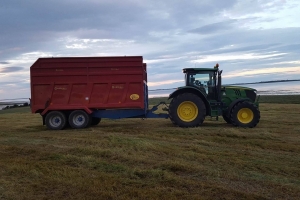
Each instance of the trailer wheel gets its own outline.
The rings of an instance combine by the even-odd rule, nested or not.
[[[91,126],[94,126],[99,124],[101,120],[101,118],[93,117],[92,118]]]
[[[259,123],[260,119],[260,112],[256,106],[252,103],[245,101],[243,102],[238,103],[232,108],[231,113],[231,120],[233,125],[241,127],[247,127],[252,128],[256,126]]]
[[[92,117],[84,111],[82,110],[74,110],[76,111],[72,111],[69,116],[69,123],[72,128],[78,129],[85,128],[91,125],[92,119]]]
[[[194,94],[190,93],[183,93],[173,98],[170,104],[169,109],[169,116],[173,124],[174,124],[181,127],[196,127],[202,124],[205,118],[206,114],[206,108],[204,103],[201,98]]]
[[[64,129],[67,123],[66,117],[64,113],[60,111],[52,111],[48,113],[45,118],[45,123],[48,129],[55,130],[59,130]]]

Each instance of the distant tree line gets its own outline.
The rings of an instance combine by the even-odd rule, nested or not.
[[[20,104],[8,105],[1,109],[3,110],[12,109],[10,108],[24,107],[30,106],[30,104],[26,102],[27,103]]]

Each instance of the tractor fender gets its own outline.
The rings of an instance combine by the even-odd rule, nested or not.
[[[179,88],[175,91],[169,95],[168,99],[174,98],[175,97],[181,94],[186,93],[192,93],[200,97],[204,103],[206,107],[206,111],[207,113],[205,114],[209,115],[211,114],[210,111],[211,113],[211,108],[209,103],[207,99],[203,93],[199,90],[197,88],[186,86],[187,87]]]
[[[226,112],[227,117],[230,117],[229,114],[232,109],[236,104],[242,102],[250,100],[246,98],[240,98],[242,99],[237,99],[231,102],[229,106],[228,105],[227,114]]]

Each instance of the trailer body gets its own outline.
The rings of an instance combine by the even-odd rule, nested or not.
[[[143,61],[143,57],[139,56],[132,56],[130,57],[80,57],[58,58],[40,58],[30,67],[31,89],[31,107],[32,113],[40,113],[44,114],[51,110],[65,110],[84,109],[90,114],[96,109],[104,110],[109,109],[135,109],[144,110],[148,108],[147,79],[146,65]]]
[[[31,93],[30,105],[32,113],[40,113],[43,118],[43,123],[52,129],[63,129],[69,123],[74,128],[84,128],[90,124],[98,124],[102,118],[118,119],[123,118],[168,118],[168,114],[154,114],[153,112],[158,109],[156,105],[149,111],[148,106],[147,66],[143,61],[143,56],[119,56],[117,57],[72,57],[50,58],[40,58],[30,67]]]

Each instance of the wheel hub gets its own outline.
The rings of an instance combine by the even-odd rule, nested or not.
[[[62,121],[62,119],[58,116],[53,116],[52,119],[51,117],[49,121],[52,127],[57,127],[61,125]]]
[[[237,117],[240,122],[245,124],[249,123],[253,120],[254,116],[253,111],[251,109],[247,108],[243,108],[239,110],[237,114]]]
[[[242,118],[244,118],[244,119],[248,117],[248,114],[246,113],[242,113]]]
[[[186,102],[182,102],[178,107],[177,112],[178,116],[182,121],[189,122],[193,121],[198,115],[198,108],[193,102],[189,101],[184,101]]]
[[[85,123],[85,119],[84,116],[80,115],[76,115],[75,117],[74,115],[73,122],[73,123],[77,125],[78,126],[80,126],[84,124]]]

